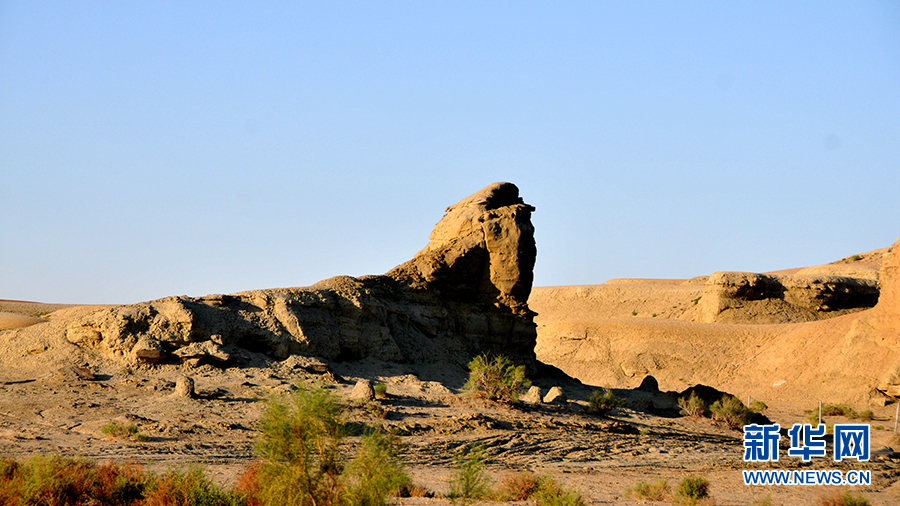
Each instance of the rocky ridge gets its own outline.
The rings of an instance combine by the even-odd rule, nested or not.
[[[246,359],[255,352],[281,360],[295,353],[335,361],[354,360],[368,357],[396,363],[464,365],[476,353],[498,351],[533,367],[536,335],[533,314],[527,307],[536,250],[530,217],[534,208],[524,203],[513,183],[495,183],[450,207],[431,233],[429,244],[409,261],[383,275],[359,277],[338,276],[305,288],[270,289],[201,297],[177,296],[136,304],[107,308],[67,321],[63,332],[70,343],[100,351],[104,356],[134,364],[152,364],[163,361],[225,363]]]

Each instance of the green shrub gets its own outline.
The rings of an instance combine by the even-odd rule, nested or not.
[[[720,400],[715,402],[710,408],[711,413],[714,420],[725,423],[730,428],[737,429],[749,424],[753,417],[754,413],[750,410],[736,397],[726,395]]]
[[[705,478],[695,475],[691,475],[684,478],[679,484],[675,492],[673,504],[684,505],[695,505],[709,496],[709,482]]]
[[[870,421],[874,420],[874,414],[872,410],[865,410],[859,413],[859,419],[862,421]]]
[[[160,490],[160,480],[155,475],[145,472],[140,465],[131,463],[120,464],[111,462],[96,464],[86,460],[51,455],[33,457],[22,463],[7,458],[0,463],[0,505],[83,505],[94,504],[108,506],[129,506],[139,504],[149,506],[183,504],[170,500],[166,502],[150,502],[153,497],[160,498],[166,497]],[[224,505],[240,504],[236,502],[218,503]],[[216,503],[195,503],[199,505]]]
[[[605,415],[610,411],[619,407],[623,407],[627,404],[625,400],[617,397],[611,390],[607,389],[603,394],[598,390],[593,391],[590,398],[588,399],[589,405],[587,410],[592,413],[600,415]]]
[[[525,377],[525,366],[517,366],[504,356],[497,356],[490,358],[485,355],[478,355],[469,364],[469,377],[464,387],[465,391],[492,401],[510,404],[518,402],[518,395],[526,390],[531,386],[531,382]]]
[[[384,383],[378,383],[373,387],[374,393],[377,398],[385,398],[387,395],[387,385]]]
[[[749,410],[754,413],[762,413],[769,408],[766,403],[762,401],[758,400],[753,400],[750,405]]]
[[[854,408],[846,404],[824,404],[822,408],[822,416],[843,416],[850,419],[856,419],[858,415]]]
[[[378,431],[373,431],[362,437],[358,454],[346,467],[348,504],[355,506],[386,506],[386,496],[397,496],[401,490],[409,487],[411,481],[398,457],[400,449],[399,437]]]
[[[659,478],[650,483],[642,482],[638,482],[633,486],[625,490],[625,495],[637,499],[653,501],[664,501],[669,495],[669,488],[666,479]]]
[[[381,505],[386,503],[385,496],[396,492],[408,484],[409,479],[397,458],[399,447],[397,439],[378,432],[363,435],[357,456],[348,463],[340,447],[348,431],[343,422],[343,407],[336,396],[322,387],[308,389],[301,386],[287,398],[272,397],[269,402],[259,425],[261,435],[256,446],[257,454],[265,460],[242,483],[241,488],[252,491],[264,506],[288,504],[299,506]]]
[[[867,506],[870,504],[868,499],[860,493],[854,493],[848,490],[844,490],[840,491],[834,491],[821,497],[820,498],[818,504],[821,506]]]
[[[706,415],[707,411],[707,405],[695,392],[691,392],[690,396],[687,398],[682,397],[678,399],[678,404],[681,409],[682,414],[689,416],[702,417]]]
[[[168,471],[158,482],[155,488],[147,494],[142,506],[178,506],[182,505],[201,506],[238,506],[245,503],[245,498],[237,494],[223,490],[206,475],[202,467],[194,465],[188,468],[186,472],[175,470]]]
[[[540,488],[540,480],[533,472],[527,471],[522,471],[514,473],[510,473],[504,477],[494,495],[497,500],[502,501],[525,501],[530,499]]]
[[[538,491],[531,497],[535,500],[536,506],[584,506],[584,499],[578,492],[565,489],[550,477],[543,477],[539,479],[539,486]]]
[[[137,426],[133,424],[122,426],[114,422],[111,422],[101,428],[101,432],[106,435],[115,438],[123,438],[135,441],[145,442],[150,440],[149,436],[139,432]]]
[[[767,493],[766,495],[761,498],[758,498],[753,501],[752,506],[774,506],[774,501],[773,501],[771,493]]]
[[[464,452],[460,449],[454,456],[454,471],[450,480],[450,490],[448,497],[453,504],[459,504],[467,505],[476,500],[486,497],[489,492],[489,481],[483,470],[483,466],[485,458],[485,446],[478,445]]]
[[[551,478],[547,476],[538,477],[528,470],[507,475],[493,495],[493,499],[500,501],[523,501],[534,500],[537,506],[583,506],[585,501],[579,493],[564,488]]]

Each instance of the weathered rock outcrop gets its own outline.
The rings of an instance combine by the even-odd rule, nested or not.
[[[900,319],[900,238],[896,241],[883,261],[879,276],[881,287],[881,291],[876,308],[877,312],[893,315],[895,321]]]
[[[764,323],[812,321],[874,306],[879,296],[878,282],[872,279],[825,275],[799,274],[783,276],[743,272],[718,272],[708,276],[699,305],[698,321],[709,323]]]
[[[475,354],[487,351],[503,353],[524,364],[533,364],[536,335],[532,312],[527,307],[536,252],[530,216],[533,208],[522,201],[514,184],[496,183],[449,208],[432,233],[429,244],[412,259],[384,275],[355,278],[340,275],[305,288],[263,290],[195,298],[180,296],[102,310],[69,323],[65,336],[74,343],[100,350],[108,355],[139,363],[154,363],[162,360],[228,362],[255,352],[282,359],[295,353],[332,360],[351,360],[366,357],[405,363],[466,363]]]

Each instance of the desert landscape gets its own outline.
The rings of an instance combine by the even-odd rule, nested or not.
[[[829,264],[765,273],[730,272],[698,273],[691,279],[614,279],[600,285],[532,287],[537,250],[529,206],[512,183],[494,183],[447,209],[422,251],[382,276],[334,277],[305,288],[280,288],[198,297],[176,296],[126,306],[63,305],[0,299],[0,456],[21,460],[36,455],[80,456],[95,461],[137,462],[157,471],[200,463],[218,484],[232,485],[252,461],[266,399],[296,390],[299,385],[321,385],[346,400],[347,421],[392,430],[402,441],[401,459],[422,497],[397,497],[401,504],[445,505],[456,452],[480,444],[486,449],[485,471],[495,485],[519,470],[546,476],[581,494],[586,504],[654,504],[650,499],[629,492],[637,483],[665,479],[673,489],[685,476],[700,475],[710,482],[708,503],[806,505],[845,489],[837,486],[746,486],[742,469],[812,469],[871,470],[872,484],[852,488],[874,504],[900,504],[900,440],[894,433],[900,378],[900,245],[847,255]],[[851,407],[854,412],[825,416],[825,423],[862,423],[853,416],[870,411],[871,459],[867,462],[789,458],[767,463],[744,463],[743,431],[711,418],[684,415],[678,401],[694,391],[714,402],[725,394],[766,403],[758,418],[784,427],[806,422],[819,403]],[[513,405],[483,399],[464,392],[471,359],[502,354],[523,367],[538,392]],[[607,410],[592,410],[591,398],[609,392],[626,403]],[[137,427],[142,440],[112,436],[103,429],[112,423]],[[381,396],[360,395],[359,388],[368,382],[385,386]]]

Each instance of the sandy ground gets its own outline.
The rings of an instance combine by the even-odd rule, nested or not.
[[[617,410],[608,418],[587,414],[584,409],[590,389],[555,377],[537,377],[534,381],[545,389],[557,383],[565,386],[570,399],[567,403],[511,408],[461,396],[453,385],[421,381],[400,365],[371,362],[332,364],[336,382],[326,382],[338,395],[347,396],[359,377],[387,383],[389,398],[359,405],[348,401],[348,421],[391,427],[399,431],[405,448],[402,456],[416,483],[438,494],[447,492],[453,452],[467,445],[482,444],[488,448],[488,472],[497,482],[509,471],[530,470],[553,477],[584,494],[590,504],[647,504],[624,497],[625,489],[640,481],[663,478],[674,484],[688,474],[699,474],[710,480],[714,499],[718,505],[747,504],[770,493],[776,504],[807,504],[830,487],[753,487],[742,485],[741,470],[754,468],[872,470],[874,483],[862,489],[874,504],[896,504],[900,499],[896,478],[900,473],[900,455],[883,448],[890,442],[892,406],[877,411],[874,423],[888,428],[873,430],[872,437],[877,456],[870,463],[835,463],[824,459],[805,466],[792,457],[775,464],[744,464],[741,432],[714,425],[710,420],[679,416],[671,411]],[[323,381],[323,377],[295,367],[296,361],[266,362],[261,358],[254,366],[219,368],[206,365],[190,368],[170,364],[150,369],[133,369],[83,354],[69,362],[55,361],[61,367],[3,368],[0,378],[0,455],[19,458],[50,452],[99,460],[138,461],[158,470],[200,462],[221,482],[232,482],[253,456],[255,425],[267,397],[286,393],[300,383]],[[100,431],[107,423],[134,424],[151,439],[143,443],[111,438]],[[173,394],[177,377],[187,374],[195,380],[196,398],[184,398]],[[768,414],[783,425],[804,420],[801,409]],[[403,499],[406,504],[448,504],[441,498]],[[37,357],[54,354],[54,350],[28,347],[22,353]],[[630,396],[635,392],[619,391],[619,395]]]
[[[545,368],[531,379],[545,390],[557,384],[565,387],[569,402],[512,408],[477,400],[460,394],[464,371],[441,371],[442,382],[421,381],[410,366],[369,361],[331,364],[331,377],[304,370],[296,360],[274,361],[259,355],[244,363],[220,367],[165,364],[153,367],[129,367],[68,343],[58,330],[65,320],[95,311],[97,307],[0,301],[0,456],[20,458],[51,453],[101,460],[137,461],[157,470],[201,462],[217,480],[229,484],[253,458],[257,421],[269,395],[283,395],[302,383],[322,382],[345,398],[359,378],[388,384],[388,398],[360,404],[347,401],[348,421],[398,430],[405,448],[402,456],[415,483],[439,495],[447,491],[454,451],[472,444],[485,444],[489,458],[486,470],[497,483],[509,472],[527,470],[551,476],[582,493],[590,504],[653,504],[626,496],[626,489],[638,482],[664,478],[674,487],[686,475],[697,474],[710,480],[713,500],[719,505],[747,505],[769,497],[774,505],[809,505],[838,486],[745,486],[740,471],[751,469],[827,469],[872,471],[873,484],[855,488],[877,505],[900,504],[900,447],[893,435],[894,406],[855,405],[856,410],[873,409],[871,462],[835,462],[825,457],[807,464],[786,455],[788,437],[782,437],[782,459],[776,463],[743,463],[742,433],[701,419],[682,416],[665,405],[673,399],[639,390],[646,364],[609,364],[573,354],[570,360],[552,364],[562,368],[576,363],[595,386],[612,377],[617,394],[631,400],[631,406],[602,417],[585,413],[586,400],[594,389]],[[703,284],[686,280],[616,280],[605,285],[535,289],[534,308],[539,312],[538,325],[605,320],[593,328],[618,333],[624,341],[651,340],[650,347],[659,346],[675,326],[691,326],[690,315]],[[708,328],[682,344],[688,351],[671,350],[673,357],[680,353],[730,356],[756,348],[772,326],[727,326],[706,324]],[[783,427],[805,421],[805,410],[816,406],[809,399],[780,395],[772,388],[763,399],[772,407],[765,415]],[[150,441],[140,442],[111,438],[100,429],[111,422],[135,425]],[[672,375],[658,378],[662,389],[680,390],[691,384],[690,367],[671,362]],[[864,273],[877,269],[878,254],[866,255],[861,260],[841,259],[836,268]],[[175,382],[185,374],[195,380],[195,398],[175,396]],[[444,497],[401,499],[404,505],[450,504]],[[812,322],[807,325],[849,325],[852,314],[829,322]],[[725,383],[733,374],[725,367],[713,376]],[[605,301],[594,306],[573,304],[574,299]],[[848,422],[841,417],[828,417],[826,424]],[[606,370],[616,370],[617,377],[603,376]],[[597,341],[613,347],[615,340]],[[776,358],[788,348],[772,351]],[[537,356],[542,359],[540,336]]]

